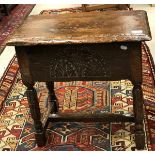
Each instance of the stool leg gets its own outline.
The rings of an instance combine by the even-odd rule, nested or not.
[[[28,48],[24,46],[16,46],[15,49],[16,49],[16,53],[18,60],[20,68],[21,75],[23,83],[27,88],[26,93],[30,109],[31,115],[34,121],[35,134],[36,142],[39,147],[44,146],[46,144],[46,140],[45,131],[43,128],[43,126],[41,120],[41,116],[38,99],[37,97],[37,93],[35,89],[34,88],[34,83],[35,85],[33,78],[32,80],[32,75],[30,69],[31,68],[29,60],[29,51],[33,50],[33,48]]]
[[[133,90],[133,104],[135,119],[135,140],[137,149],[142,150],[140,149],[144,149],[145,145],[145,136],[143,122],[144,117],[143,108],[143,95],[141,85],[135,84]]]
[[[136,148],[139,149],[144,149],[145,145],[145,137],[143,121],[144,117],[143,108],[143,94],[141,86],[142,84],[142,58],[141,47],[141,43],[139,42],[135,43],[132,43],[131,48],[132,49],[130,55],[131,74],[131,80],[134,86],[133,89],[133,106],[135,121],[135,136]]]
[[[39,104],[37,96],[37,92],[36,91],[33,87],[33,85],[27,85],[27,89],[26,92],[29,104],[31,114],[34,121],[35,133],[36,142],[39,148],[40,147],[45,146],[46,142],[45,130],[43,129],[41,121],[41,115],[40,111]]]
[[[54,110],[51,112],[56,113],[58,112],[58,104],[56,96],[54,90],[54,82],[52,81],[48,82],[46,82],[46,85],[49,92],[49,102],[52,104],[53,108],[52,110]]]

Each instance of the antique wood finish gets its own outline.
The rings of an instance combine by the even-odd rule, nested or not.
[[[130,55],[131,73],[131,80],[134,86],[133,89],[133,104],[135,119],[135,139],[137,147],[137,148],[141,149],[144,148],[145,144],[145,136],[143,122],[144,117],[143,106],[143,94],[141,86],[142,82],[142,58],[141,47],[141,43],[133,43],[133,47]]]
[[[65,81],[78,80],[76,81],[85,80],[117,80],[126,79],[130,77],[130,71],[126,70],[126,68],[130,68],[130,64],[128,60],[130,52],[130,48],[131,48],[129,43],[110,43],[106,44],[95,44],[67,45],[39,46],[17,47],[24,50],[27,49],[27,54],[29,61],[30,68],[34,71],[31,74],[33,81]],[[124,72],[119,72],[123,66]],[[117,54],[115,54],[116,52],[117,50]],[[65,72],[64,70],[65,67]]]
[[[45,131],[43,128],[43,126],[41,120],[41,116],[40,111],[39,104],[37,96],[37,93],[33,86],[34,86],[35,82],[32,79],[30,67],[28,56],[26,51],[22,50],[22,48],[16,47],[16,53],[20,67],[20,70],[22,78],[23,83],[27,88],[26,92],[30,109],[31,115],[34,121],[35,135],[36,140],[39,147],[44,146],[46,144],[46,140]]]
[[[46,82],[47,89],[49,90],[49,101],[51,104],[52,106],[53,104],[53,108],[52,113],[57,113],[59,108],[58,106],[58,102],[54,91],[54,82],[50,81],[51,82]]]
[[[33,87],[33,85],[30,86],[26,85],[27,86],[27,90],[26,92],[29,104],[31,114],[34,121],[35,134],[36,142],[37,140],[37,145],[40,147],[44,146],[46,144],[46,140],[45,131],[43,128],[43,126],[41,120],[41,116],[40,111],[39,104],[37,96],[37,92],[36,91]]]
[[[11,39],[9,40],[8,45],[16,45],[16,52],[19,64],[23,82],[27,88],[27,94],[36,133],[36,139],[38,146],[43,146],[46,142],[45,130],[50,120],[55,121],[81,121],[85,122],[92,121],[114,122],[135,121],[135,140],[137,149],[143,149],[145,145],[145,137],[143,123],[143,95],[141,86],[142,82],[142,74],[141,41],[150,40],[151,36],[146,14],[144,11],[117,11],[115,12],[109,11],[101,13],[83,13],[62,15],[42,16],[30,16],[25,22],[17,31]],[[92,113],[87,115],[81,114],[69,114],[63,115],[58,112],[58,105],[54,90],[54,81],[77,81],[84,80],[82,81],[97,80],[120,80],[122,79],[127,79],[131,80],[134,86],[133,89],[133,102],[134,116],[126,116],[118,114],[104,113],[101,112],[97,113]],[[41,121],[40,111],[36,91],[33,87],[36,81],[42,82],[46,82],[47,88],[49,91],[49,101],[51,106],[48,111],[50,118],[45,118]]]
[[[121,43],[111,43],[99,44],[61,45],[43,46],[45,45],[23,46],[17,46],[16,51],[24,84],[28,87],[27,94],[29,93],[29,86],[32,92],[28,95],[28,99],[30,104],[31,111],[33,119],[37,121],[39,124],[34,127],[39,126],[43,132],[43,127],[40,126],[41,123],[36,116],[41,114],[38,105],[37,99],[33,102],[34,99],[29,99],[29,95],[37,96],[34,92],[34,88],[30,87],[29,83],[33,84],[36,81],[46,81],[46,84],[49,91],[49,101],[52,107],[52,113],[57,115],[53,115],[47,120],[60,121],[82,121],[86,122],[91,121],[108,122],[115,121],[113,122],[135,121],[135,131],[137,148],[142,149],[145,143],[145,139],[143,128],[143,104],[141,85],[142,81],[141,50],[141,42],[125,42]],[[54,91],[54,81],[60,81],[83,80],[120,80],[123,79],[127,79],[131,80],[134,85],[133,93],[134,105],[134,110],[135,118],[120,115],[110,114],[104,114],[80,115],[76,114],[70,115],[71,114],[66,115],[56,114],[58,111],[58,105],[56,97]],[[41,146],[40,141],[36,138],[38,146]],[[42,123],[47,127],[47,122]],[[142,140],[143,137],[143,141],[139,143],[140,139]]]
[[[68,44],[92,43],[118,42],[133,41],[139,41],[150,40],[151,36],[146,13],[145,11],[139,11],[117,11],[95,12],[86,12],[74,14],[66,14],[47,16],[40,16],[36,15],[28,17],[20,28],[15,32],[13,36],[8,42],[8,44],[17,46],[26,45],[35,45]]]
[[[82,11],[87,11],[102,10],[125,10],[129,9],[130,5],[128,4],[82,4]]]
[[[120,114],[104,113],[98,113],[94,114],[96,113],[87,114],[83,113],[85,114],[79,113],[81,114],[50,114],[49,117],[49,121],[56,122],[60,121],[69,122],[114,122],[112,121],[117,122],[134,122],[134,117],[132,116],[125,116]]]

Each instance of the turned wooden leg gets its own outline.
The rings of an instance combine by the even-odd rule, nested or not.
[[[33,86],[34,86],[34,81],[32,77],[32,75],[30,69],[31,68],[29,62],[29,54],[28,54],[31,49],[30,49],[25,46],[16,46],[15,49],[16,49],[16,53],[18,60],[20,68],[21,75],[23,83],[27,88],[26,93],[27,96],[30,109],[31,115],[34,121],[35,134],[36,142],[39,147],[44,146],[46,144],[46,140],[45,131],[43,128],[43,126],[41,120],[41,116],[38,99],[37,97],[37,93]],[[28,51],[26,50],[29,49]]]
[[[139,42],[135,43],[133,43],[132,49],[130,55],[131,74],[131,80],[134,86],[133,89],[133,106],[135,121],[135,136],[136,148],[140,150],[140,149],[144,149],[145,145],[145,137],[143,121],[144,117],[143,106],[143,94],[141,86],[142,84],[142,60],[141,47],[141,43]]]
[[[54,90],[54,82],[50,81],[51,82],[46,82],[46,85],[49,92],[49,101],[52,105],[53,106],[51,114],[52,113],[57,113],[59,108],[58,107],[58,103]]]
[[[138,150],[144,149],[145,145],[145,137],[144,128],[143,121],[144,117],[143,106],[143,95],[141,85],[135,84],[133,90],[133,106],[134,110],[135,122],[135,140],[137,149],[140,149]]]
[[[33,87],[33,85],[27,85],[26,84],[27,88],[26,92],[29,104],[31,114],[34,121],[35,134],[36,142],[39,148],[40,147],[45,146],[46,142],[45,130],[43,129],[41,121],[41,116],[40,111],[39,104],[37,96],[37,92],[36,91]]]

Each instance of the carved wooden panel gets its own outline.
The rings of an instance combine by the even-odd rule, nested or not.
[[[88,46],[84,45],[82,46],[68,46],[64,48],[62,52],[59,53],[59,52],[55,54],[57,56],[51,57],[50,64],[50,76],[51,78],[56,77],[54,78],[61,77],[65,77],[67,78],[76,77],[96,76],[94,75],[98,76],[101,75],[108,78],[109,77],[110,77],[110,67],[109,63],[110,63],[108,59],[106,59],[106,56],[101,53],[96,51],[96,49],[89,49]]]
[[[31,76],[34,81],[65,81],[78,80],[76,81],[85,80],[85,81],[92,80],[111,80],[130,79],[130,63],[129,59],[130,49],[130,43],[108,43],[106,44],[91,44],[69,45],[64,45],[42,46],[32,46],[28,47],[24,50],[25,47],[21,47],[21,51],[26,51],[29,61],[29,65]]]

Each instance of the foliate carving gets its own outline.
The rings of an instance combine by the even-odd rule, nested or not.
[[[52,57],[50,62],[50,74],[51,78],[54,77],[62,77],[66,78],[75,77],[85,77],[100,76],[109,77],[110,75],[110,67],[108,59],[107,60],[105,54],[98,52],[95,50],[91,49],[91,50],[85,46],[75,47],[76,46],[71,46],[70,47],[66,47],[63,51],[59,52]]]

